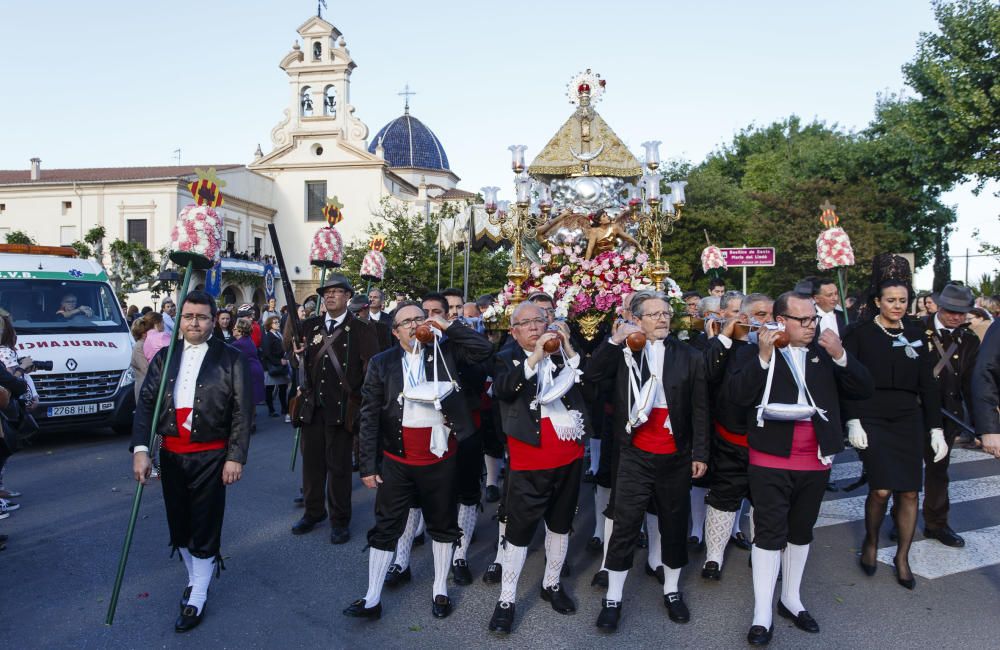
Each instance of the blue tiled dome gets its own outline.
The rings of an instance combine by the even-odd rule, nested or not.
[[[374,153],[380,140],[384,150],[384,157],[390,167],[411,167],[446,170],[450,169],[447,156],[439,140],[430,129],[407,112],[387,124],[376,134],[368,148],[369,153]]]

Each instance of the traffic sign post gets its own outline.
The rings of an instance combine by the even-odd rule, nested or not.
[[[740,248],[720,248],[726,262],[727,267],[742,267],[742,290],[745,295],[747,291],[747,267],[766,267],[775,265],[775,249],[771,247],[757,247],[749,248],[744,246]]]

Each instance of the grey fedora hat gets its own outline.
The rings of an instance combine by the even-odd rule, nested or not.
[[[974,297],[971,289],[965,286],[951,283],[949,283],[939,292],[931,295],[932,300],[942,309],[953,312],[962,313],[966,313],[973,309],[975,305]]]

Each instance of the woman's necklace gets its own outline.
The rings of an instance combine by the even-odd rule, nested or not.
[[[876,315],[874,321],[881,331],[885,334],[891,338],[898,340],[904,335],[902,331],[896,334],[889,333],[887,329],[883,324],[880,315]]]
[[[894,340],[893,347],[901,346],[905,347],[905,353],[910,359],[915,359],[919,356],[911,344],[903,335],[903,330],[896,334],[889,333],[886,327],[882,324],[880,315],[876,315],[874,319],[875,323],[884,334]],[[903,326],[901,322],[899,326]]]

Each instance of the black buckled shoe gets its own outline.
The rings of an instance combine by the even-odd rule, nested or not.
[[[663,585],[665,581],[665,573],[663,565],[658,566],[655,570],[650,567],[648,563],[644,563],[646,576],[654,577],[658,581],[660,585]]]
[[[442,619],[448,617],[452,612],[452,602],[448,596],[440,595],[436,595],[432,602],[432,614],[435,618]]]
[[[372,620],[377,620],[381,618],[382,612],[382,607],[381,602],[370,608],[366,607],[365,599],[359,599],[351,603],[348,607],[343,610],[343,614],[350,617],[367,619]]]
[[[499,584],[502,579],[502,566],[496,562],[491,562],[483,576],[483,582],[487,584]]]
[[[488,503],[494,503],[500,501],[500,492],[498,486],[488,485],[485,491],[485,501]]]
[[[568,595],[561,589],[561,584],[557,583],[551,587],[542,587],[540,597],[551,604],[553,610],[561,614],[572,614],[576,612],[576,605]]]
[[[593,536],[588,542],[586,546],[587,550],[595,553],[599,553],[603,551],[603,541],[599,537]]]
[[[707,561],[703,567],[701,574],[703,579],[721,581],[721,569],[718,563],[714,561]]]
[[[511,632],[515,614],[515,604],[502,601],[498,601],[496,605],[488,626],[489,631],[507,634]]]
[[[200,624],[206,606],[203,604],[200,611],[195,607],[191,605],[185,605],[175,623],[175,632],[182,633],[192,630]]]
[[[304,516],[292,526],[291,531],[293,535],[301,535],[311,531],[320,523],[324,520],[324,518],[314,519]]]
[[[471,584],[473,580],[472,574],[465,559],[453,560],[452,569],[452,574],[455,585],[465,586]]]
[[[737,533],[730,538],[729,543],[734,545],[739,548],[743,550],[749,551],[752,549],[752,545],[742,531]]]
[[[804,609],[797,614],[793,614],[779,599],[777,610],[779,615],[785,618],[792,620],[794,624],[798,629],[811,633],[819,633],[820,629],[818,624],[812,616]]]
[[[605,568],[597,572],[593,577],[591,582],[591,586],[596,586],[607,589],[608,585],[608,572]]]
[[[621,615],[621,601],[610,601],[606,599],[602,599],[602,608],[595,625],[601,630],[608,632],[617,631]]]
[[[965,540],[959,535],[952,530],[949,526],[945,525],[944,527],[937,529],[924,528],[924,537],[934,539],[947,546],[955,548],[963,548],[965,545]]]
[[[330,540],[331,544],[338,545],[347,543],[350,539],[350,533],[348,527],[338,527],[333,528],[331,531]]]
[[[670,620],[676,623],[686,623],[690,621],[690,612],[683,600],[683,595],[679,592],[673,592],[664,595],[664,603],[667,609]]]
[[[397,587],[405,583],[410,582],[412,578],[411,569],[409,566],[404,570],[399,564],[392,564],[387,571],[384,581],[384,586],[392,588]]]
[[[769,629],[759,625],[753,625],[750,629],[747,635],[747,640],[750,645],[757,646],[763,646],[769,643],[773,634],[773,624]]]

